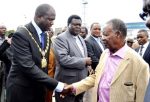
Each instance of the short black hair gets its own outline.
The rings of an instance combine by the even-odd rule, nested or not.
[[[49,11],[49,10],[54,8],[48,4],[43,4],[39,5],[36,9],[35,14],[35,16],[42,16],[47,15],[47,11]]]
[[[137,32],[139,33],[143,32],[148,38],[149,36],[149,35],[147,31],[148,30],[142,29]]]
[[[97,24],[101,25],[97,22],[95,22],[91,24],[90,29],[92,29],[93,25],[96,24]]]
[[[76,15],[72,15],[68,18],[67,25],[69,25],[71,23],[72,19],[80,19],[82,21],[80,16]]]
[[[81,28],[85,29],[86,34],[88,34],[88,30],[87,27],[83,26]]]
[[[122,20],[118,19],[114,18],[116,19],[112,19],[106,23],[108,24],[112,24],[112,29],[115,31],[120,31],[123,37],[126,37],[127,35],[127,29],[126,25]]]

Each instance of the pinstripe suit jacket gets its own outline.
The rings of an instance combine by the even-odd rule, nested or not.
[[[114,75],[113,79],[111,83],[110,90],[110,102],[143,102],[146,88],[149,80],[149,67],[148,65],[135,51],[128,47],[124,58],[119,65],[115,75]],[[101,56],[99,63],[95,71],[95,74],[94,74],[79,82],[73,84],[74,87],[75,85],[76,91],[76,95],[91,88],[92,87],[94,87],[94,90],[92,94],[93,96],[92,102],[97,102],[98,100],[98,94],[97,96],[99,82],[101,77],[104,70],[104,66],[106,59],[106,55],[107,57],[106,51],[104,51]],[[128,82],[132,82],[134,84],[131,86],[126,86],[123,84]]]

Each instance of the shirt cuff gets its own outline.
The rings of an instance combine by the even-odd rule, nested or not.
[[[62,92],[64,88],[64,83],[60,82],[58,82],[58,84],[55,89],[56,92]]]

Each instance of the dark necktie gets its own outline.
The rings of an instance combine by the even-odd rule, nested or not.
[[[139,54],[140,54],[141,57],[142,55],[142,51],[144,47],[142,46],[144,45],[141,45]]]
[[[45,33],[43,31],[41,34],[41,48],[44,49],[44,39]]]

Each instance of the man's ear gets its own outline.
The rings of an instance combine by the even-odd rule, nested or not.
[[[119,37],[121,36],[121,32],[117,30],[116,32],[116,36]]]
[[[70,25],[69,23],[68,28],[71,28],[71,24]]]

